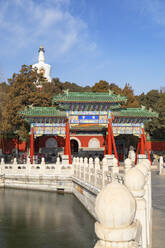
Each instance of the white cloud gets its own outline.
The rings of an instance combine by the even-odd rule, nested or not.
[[[131,1],[138,10],[139,8],[140,13],[145,16],[145,15],[150,16],[151,19],[156,23],[160,25],[165,25],[165,1],[163,0],[131,0]],[[128,2],[130,2],[129,0]]]
[[[0,32],[2,37],[7,35],[8,39],[8,46],[14,46],[16,51],[17,50],[22,48],[26,48],[36,46],[37,43],[45,45],[44,43],[56,48],[56,55],[59,56],[59,55],[67,52],[75,46],[79,46],[82,48],[92,50],[96,46],[93,41],[90,40],[88,27],[86,23],[82,20],[72,15],[70,11],[70,0],[46,0],[42,1],[32,0],[1,0],[2,2],[1,7],[2,5],[0,16]]]

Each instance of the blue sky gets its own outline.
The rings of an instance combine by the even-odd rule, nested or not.
[[[165,0],[51,0],[0,0],[0,52],[1,56],[0,63],[0,81],[10,78],[14,72],[18,72],[23,64],[32,64],[37,62],[39,45],[43,45],[45,49],[46,62],[52,65],[52,69],[51,76],[60,78],[62,82],[67,81],[74,82],[81,85],[92,85],[100,80],[117,83],[120,87],[124,87],[125,83],[130,83],[136,94],[148,91],[152,89],[160,89],[161,86],[165,86]]]

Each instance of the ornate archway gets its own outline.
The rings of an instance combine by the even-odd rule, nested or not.
[[[74,154],[74,153],[78,153],[79,149],[79,145],[77,140],[73,139],[70,141],[71,147],[71,153]]]
[[[56,139],[55,139],[51,137],[52,138],[48,138],[45,143],[45,147],[48,148],[56,148],[57,147],[57,143]]]

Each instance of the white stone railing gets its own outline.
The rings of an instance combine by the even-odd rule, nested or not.
[[[100,190],[106,185],[113,181],[114,179],[122,182],[123,181],[123,177],[119,174],[119,167],[117,166],[117,162],[116,158],[112,158],[114,159],[109,167],[108,161],[106,157],[103,158],[102,162],[96,157],[93,161],[93,158],[89,158],[89,160],[86,158],[82,159],[84,158],[75,157],[72,164],[74,169],[74,177],[81,180],[86,183],[90,184]]]
[[[152,218],[151,180],[150,162],[146,158],[139,159],[137,166],[132,167],[132,162],[129,158],[124,161],[124,170],[120,171],[117,165],[117,160],[112,156],[105,156],[101,162],[98,157],[94,159],[80,158],[73,158],[73,163],[69,166],[68,159],[65,155],[61,163],[58,157],[56,164],[46,164],[43,158],[40,164],[31,164],[29,159],[26,164],[18,165],[15,159],[13,164],[5,164],[2,158],[0,168],[1,174],[8,175],[41,176],[53,175],[72,176],[77,179],[82,183],[90,185],[93,188],[98,189],[94,192],[100,192],[96,199],[96,208],[97,223],[95,227],[96,233],[100,240],[96,244],[95,248],[112,247],[122,247],[126,248],[135,247],[147,248],[151,247],[152,233],[151,234]]]
[[[117,247],[118,242],[120,243],[119,247],[138,247],[147,248],[151,247],[152,233],[151,234],[152,216],[151,185],[151,176],[150,163],[147,159],[139,157],[137,166],[132,167],[132,162],[129,158],[124,161],[124,174],[119,173],[119,168],[117,165],[117,160],[114,158],[108,161],[108,160],[105,156],[102,162],[97,158],[93,159],[81,158],[73,158],[74,177],[83,183],[93,186],[99,193],[96,200],[96,214],[98,218],[98,222],[96,225],[96,233],[100,241],[96,244],[95,248],[108,247]],[[113,219],[116,219],[116,224],[118,221],[118,226],[113,226],[111,222],[107,224],[113,212]],[[127,201],[134,202],[131,210]],[[124,192],[126,192],[128,199],[124,199]],[[100,209],[100,203],[103,208],[98,210],[97,203],[98,203]],[[109,206],[107,206],[108,198],[113,199],[109,201]],[[134,213],[130,219],[128,216]],[[123,226],[125,220],[125,231]],[[128,214],[127,222],[125,219]],[[99,202],[103,200],[103,204]],[[104,197],[99,196],[104,194]],[[115,205],[117,207],[113,209]]]
[[[164,157],[160,156],[159,163],[158,165],[159,175],[165,175],[165,164],[163,160],[163,158]]]
[[[38,176],[55,175],[72,176],[73,174],[73,169],[72,165],[69,165],[69,163],[67,159],[66,158],[60,162],[60,158],[58,156],[57,161],[55,164],[45,164],[45,161],[43,157],[41,163],[42,164],[32,164],[30,163],[30,159],[27,159],[27,163],[25,164],[17,164],[17,161],[15,157],[13,164],[5,164],[3,159],[1,159],[0,170],[0,174],[9,175],[17,175],[34,176],[34,175]]]

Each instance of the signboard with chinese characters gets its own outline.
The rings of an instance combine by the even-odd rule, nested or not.
[[[108,111],[70,111],[66,114],[68,114],[69,122],[71,125],[74,124],[106,124],[108,123],[108,119],[111,118],[111,113],[110,111],[106,112]]]

